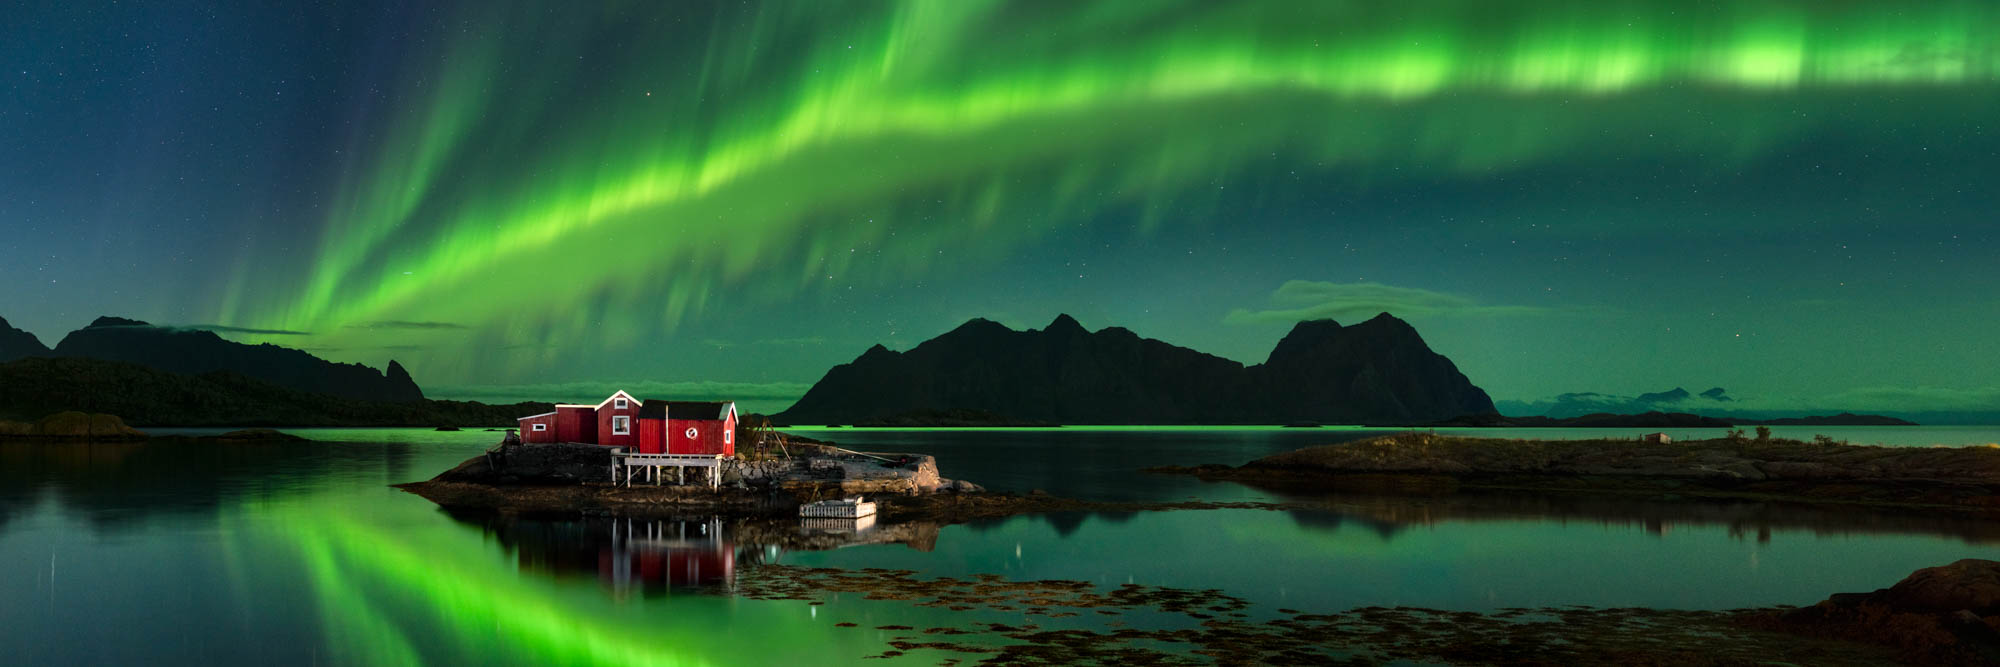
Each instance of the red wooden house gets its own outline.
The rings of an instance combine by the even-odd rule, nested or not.
[[[519,419],[521,441],[529,443],[586,443],[627,448],[634,453],[695,454],[718,454],[734,457],[734,434],[738,416],[734,402],[643,401],[620,390],[595,406],[570,404],[556,405],[556,411]]]

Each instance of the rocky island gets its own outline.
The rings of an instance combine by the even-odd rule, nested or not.
[[[1411,432],[1276,454],[1235,467],[1225,465],[1149,468],[1151,472],[1184,474],[1274,488],[1348,490],[1400,493],[1449,494],[1463,489],[1567,493],[1622,493],[1673,497],[1728,498],[1820,503],[1848,503],[1989,514],[2000,513],[2000,447],[1892,447],[1851,445],[1823,437],[1810,441],[1771,438],[1762,431],[1754,438],[1736,431],[1728,437],[1709,440],[1662,442],[1640,440],[1524,440],[1442,436],[1425,432]]]

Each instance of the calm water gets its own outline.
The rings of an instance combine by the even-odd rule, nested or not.
[[[1281,607],[1313,612],[1397,604],[1469,610],[1566,604],[1708,608],[1811,603],[1834,591],[1877,589],[1917,568],[1969,557],[2000,558],[2000,526],[1990,522],[1751,504],[1691,504],[1514,497],[1409,499],[1351,496],[1310,498],[1327,508],[1307,511],[1221,510],[1029,517],[916,531],[920,538],[822,551],[772,549],[708,520],[635,522],[455,517],[386,484],[423,479],[485,448],[496,433],[382,429],[298,431],[327,444],[234,446],[126,445],[0,447],[0,643],[10,664],[274,662],[288,664],[498,663],[503,664],[811,664],[856,662],[883,649],[883,624],[936,625],[955,613],[842,593],[819,605],[695,594],[768,563],[851,568],[905,568],[931,576],[1000,575],[1013,580],[1065,579],[1222,590],[1252,602],[1253,617]],[[1295,500],[1233,485],[1135,473],[1148,465],[1246,461],[1271,452],[1372,434],[1355,429],[1064,429],[1052,431],[924,431],[836,429],[809,433],[858,448],[937,452],[947,473],[999,489],[1118,499]],[[2000,440],[2000,427],[1921,427],[1902,429],[1779,429],[1779,433],[1906,445],[1981,444]],[[984,620],[1021,623],[1021,616],[982,610]],[[941,656],[916,652],[906,662],[933,664]]]

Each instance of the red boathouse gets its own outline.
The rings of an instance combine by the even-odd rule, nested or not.
[[[685,454],[734,456],[734,437],[738,416],[734,401],[713,402],[642,400],[620,390],[596,406],[572,404],[556,405],[556,411],[519,419],[521,440],[528,443],[587,443],[628,448],[632,453],[653,454]]]

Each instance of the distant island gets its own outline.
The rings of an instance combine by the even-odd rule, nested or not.
[[[975,319],[902,353],[876,344],[850,363],[831,368],[793,407],[772,416],[776,422],[798,424],[862,424],[891,422],[905,415],[947,415],[954,411],[977,411],[985,422],[1072,424],[1242,424],[1420,422],[1494,411],[1491,399],[1444,357],[1431,350],[1411,325],[1386,313],[1350,327],[1325,319],[1298,323],[1276,346],[1264,363],[1251,366],[1110,327],[1091,332],[1066,314],[1039,330],[1017,331],[986,319]],[[970,425],[937,420],[936,425]]]
[[[1520,493],[1601,493],[1681,499],[1708,498],[1891,506],[1994,516],[2000,509],[2000,449],[1985,447],[1897,447],[1850,445],[1822,435],[1810,441],[1734,434],[1721,438],[1660,443],[1637,439],[1555,440],[1472,438],[1414,431],[1270,455],[1236,467],[1219,464],[1147,468],[1148,472],[1191,475],[1277,489],[1302,490],[1344,490],[1441,495],[1474,490]]]
[[[162,327],[127,318],[101,317],[67,336],[54,348],[44,347],[36,337],[0,320],[0,414],[0,418],[27,421],[68,410],[115,415],[136,426],[511,426],[519,416],[549,411],[552,404],[534,402],[506,405],[428,399],[401,365],[390,359],[385,371],[327,361],[300,350],[271,345],[250,345],[229,341],[209,331]]]
[[[1566,418],[1539,416],[1510,417],[1494,413],[1468,415],[1422,424],[1401,424],[1384,426],[1534,428],[1557,427],[1590,428],[1728,428],[1738,426],[1916,426],[1915,422],[1885,416],[1842,413],[1835,415],[1769,419],[1752,419],[1736,417],[1715,417],[1684,413],[1670,413],[1653,411],[1637,414],[1620,414],[1598,413]]]

